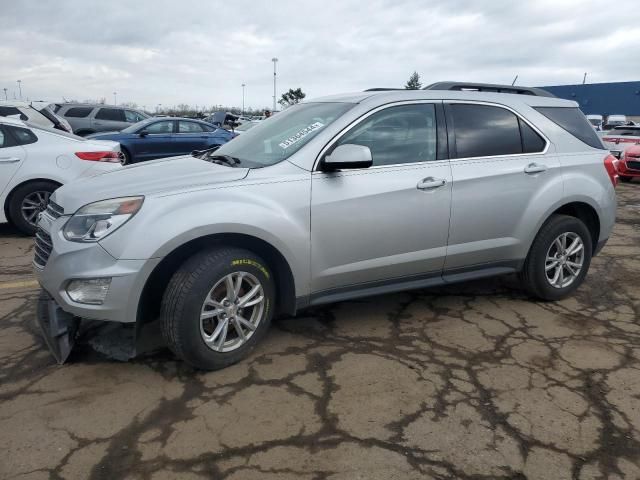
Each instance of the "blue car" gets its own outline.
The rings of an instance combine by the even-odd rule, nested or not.
[[[193,119],[172,117],[154,117],[134,124],[118,132],[106,132],[89,135],[85,138],[116,141],[120,143],[124,157],[123,164],[129,164],[154,159],[188,154],[195,150],[202,150],[222,145],[236,136],[236,134],[202,121]]]

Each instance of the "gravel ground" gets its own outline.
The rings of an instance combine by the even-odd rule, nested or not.
[[[35,329],[36,284],[31,273],[31,239],[21,238],[8,227],[0,227],[0,478],[261,479],[498,479],[591,479],[640,478],[640,184],[619,186],[618,223],[613,237],[593,263],[587,281],[572,298],[554,304],[528,301],[510,277],[342,303],[308,311],[298,318],[276,321],[268,337],[249,359],[223,371],[207,373],[193,371],[163,352],[127,363],[114,362],[83,348],[73,354],[69,365],[55,365]]]

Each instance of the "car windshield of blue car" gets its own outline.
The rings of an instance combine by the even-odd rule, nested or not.
[[[238,159],[242,165],[261,167],[275,164],[288,158],[299,150],[321,131],[355,105],[350,103],[305,103],[292,106],[264,121],[225,144],[216,151],[214,155],[222,155]]]
[[[123,133],[138,133],[143,127],[147,125],[153,121],[157,121],[159,119],[157,118],[150,118],[143,120],[133,124],[126,128],[120,131]]]

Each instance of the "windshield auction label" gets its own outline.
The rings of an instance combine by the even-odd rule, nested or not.
[[[314,131],[321,128],[325,125],[320,122],[316,122],[306,127],[284,141],[278,144],[283,150],[295,144]]]

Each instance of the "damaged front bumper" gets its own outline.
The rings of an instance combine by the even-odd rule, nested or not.
[[[40,294],[37,307],[37,321],[44,339],[51,352],[59,365],[65,363],[76,343],[86,344],[90,346],[96,351],[110,358],[121,361],[126,361],[142,354],[150,352],[162,347],[163,343],[157,323],[153,322],[148,324],[108,322],[83,319],[64,311],[50,295],[43,289]]]
[[[44,215],[40,218],[36,244],[37,255],[34,264],[34,273],[42,288],[42,293],[38,302],[38,322],[48,346],[59,363],[64,363],[76,343],[88,342],[97,350],[114,358],[125,360],[142,353],[141,345],[149,343],[142,336],[149,329],[149,325],[139,326],[137,320],[138,308],[143,289],[151,273],[160,262],[161,258],[143,259],[116,259],[97,243],[80,243],[67,241],[61,232],[66,218],[49,219]],[[101,301],[92,304],[75,301],[69,293],[71,282],[98,278],[110,278],[108,289]]]

